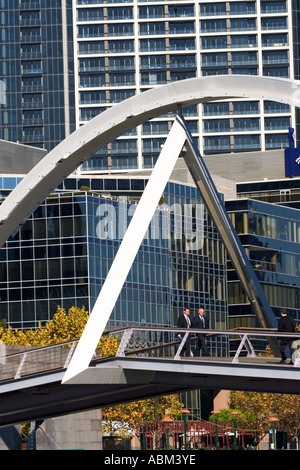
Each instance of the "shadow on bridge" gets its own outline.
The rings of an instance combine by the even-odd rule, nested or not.
[[[279,364],[279,359],[272,357],[260,357],[256,352],[271,341],[278,339],[278,334],[273,330],[206,330],[213,357],[180,357],[180,342],[174,339],[178,330],[171,328],[150,328],[134,327],[116,330],[106,334],[119,337],[119,347],[116,355],[100,359],[96,352],[88,368],[76,379],[76,383],[62,384],[63,377],[76,347],[77,341],[40,348],[30,348],[23,352],[0,357],[1,374],[0,379],[0,427],[30,421],[35,421],[141,399],[195,389],[236,390],[294,394],[300,394],[300,358],[297,351],[293,355],[294,364]],[[188,330],[183,341],[190,333],[193,339],[201,330]],[[235,346],[235,352],[230,356],[224,354],[230,347]],[[292,333],[293,338],[300,339],[300,334]],[[281,337],[292,335],[279,333]]]

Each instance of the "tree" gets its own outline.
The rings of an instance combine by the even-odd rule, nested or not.
[[[254,429],[258,430],[261,437],[270,430],[270,425],[269,419],[275,417],[279,419],[279,426],[281,430],[286,432],[292,436],[297,436],[299,427],[299,415],[300,397],[296,395],[266,393],[252,392],[232,391],[230,397],[230,406],[243,413],[249,412],[251,409],[251,418]]]
[[[31,329],[22,331],[17,329],[13,330],[10,326],[7,330],[4,326],[0,326],[0,341],[6,345],[41,346],[46,346],[79,339],[87,322],[89,315],[86,308],[72,307],[67,311],[58,305],[57,311],[54,315],[52,320],[49,320],[43,327],[40,323],[35,331]],[[180,415],[182,407],[177,396],[170,395],[170,396],[155,398],[142,401],[105,409],[103,413],[104,418],[104,432],[108,432],[113,435],[118,427],[117,435],[124,437],[128,431],[139,433],[139,429],[143,426],[145,422],[153,425],[166,416],[174,418]],[[109,334],[103,334],[100,339],[97,347],[100,357],[107,357],[115,354],[119,345],[119,338]]]
[[[235,408],[228,408],[226,409],[219,409],[220,413],[218,413],[218,421],[226,423],[231,422],[233,419],[231,413],[238,410],[239,414],[235,416],[235,418],[237,422],[245,427],[250,428],[256,420],[256,418],[251,411],[247,410],[243,410]],[[210,422],[214,422],[215,418],[215,416],[214,415],[210,415],[209,420]]]
[[[72,307],[67,311],[58,305],[57,311],[54,315],[52,320],[49,320],[43,327],[40,323],[35,331],[31,329],[22,331],[17,329],[13,330],[10,326],[7,330],[5,324],[0,325],[0,342],[9,345],[17,345],[41,347],[79,339],[87,322],[89,315],[86,308]],[[119,344],[119,339],[111,335],[102,335],[98,344],[100,357],[106,357],[115,353]],[[29,428],[29,423],[22,424],[22,440],[26,441],[28,436]]]
[[[146,422],[151,428],[152,434],[154,444],[157,430],[157,425],[163,418],[168,417],[178,419],[182,411],[183,405],[179,400],[178,395],[167,395],[169,396],[156,397],[127,404],[123,404],[103,409],[102,412],[103,421],[102,426],[103,432],[114,436],[125,437],[136,435],[140,440],[142,435],[142,429]]]
[[[58,305],[57,311],[54,315],[52,320],[50,320],[43,326],[39,323],[37,329],[20,330],[16,329],[14,330],[10,327],[6,329],[0,326],[0,341],[7,345],[17,345],[34,346],[38,347],[51,345],[79,339],[86,325],[89,315],[88,311],[84,308],[72,307],[67,311]],[[111,335],[104,334],[100,339],[98,345],[101,357],[105,357],[109,355],[113,355],[116,351],[119,344],[119,339]]]

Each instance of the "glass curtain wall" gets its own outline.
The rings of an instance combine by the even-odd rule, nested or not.
[[[4,85],[6,97],[5,102],[0,101],[0,138],[50,150],[63,140],[67,135],[75,129],[74,72],[74,64],[72,22],[72,0],[64,0],[49,2],[42,0],[34,1],[20,0],[0,0],[1,15],[0,84]]]
[[[257,201],[244,199],[225,203],[233,224],[246,250],[251,263],[262,286],[269,302],[276,316],[280,318],[280,308],[285,307],[298,323],[300,319],[299,303],[300,297],[300,215],[299,210],[270,204]],[[228,270],[228,285],[229,321],[230,327],[238,326],[258,326],[252,313],[248,301],[232,268]]]

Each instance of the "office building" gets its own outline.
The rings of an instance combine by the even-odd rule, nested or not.
[[[257,277],[261,284],[271,307],[277,318],[280,318],[280,308],[286,308],[290,315],[296,320],[297,325],[300,321],[299,301],[300,297],[300,242],[300,210],[283,206],[279,203],[272,204],[259,200],[239,198],[234,201],[226,201],[226,208],[238,234]],[[257,321],[234,270],[229,260],[228,271],[228,286],[229,324],[231,328],[238,327],[259,327]]]
[[[51,194],[33,214],[15,236],[11,236],[1,250],[0,303],[0,318],[6,319],[13,328],[33,328],[51,318],[59,305],[67,309],[72,306],[84,306],[91,311],[136,205],[131,200],[118,197],[118,190],[122,193],[125,187],[128,197],[141,194],[148,179],[142,178],[100,178],[82,179],[73,177],[65,180],[60,189]],[[226,259],[223,243],[207,212],[195,187],[170,181],[164,193],[164,205],[158,209],[130,272],[109,322],[111,328],[135,324],[151,326],[175,326],[178,315],[186,304],[193,313],[203,304],[214,328],[227,328]],[[9,189],[4,175],[0,180],[2,198],[13,188],[20,178],[9,176]],[[109,189],[110,198],[104,197],[105,193],[104,186]],[[189,208],[190,212],[183,212],[184,204]],[[111,187],[117,190],[113,197]]]
[[[0,102],[0,139],[17,142],[50,150],[63,140],[68,134],[74,130],[75,114],[74,103],[74,65],[72,27],[72,2],[65,0],[50,2],[43,0],[0,0],[1,15],[0,80],[4,97]]]

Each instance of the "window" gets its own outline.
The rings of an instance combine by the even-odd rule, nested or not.
[[[259,149],[260,147],[260,136],[258,135],[242,135],[238,136],[234,136],[234,147],[236,150]]]
[[[255,130],[259,130],[259,119],[257,118],[237,118],[239,119],[234,119],[234,130],[237,131],[244,131],[248,130],[251,131]]]
[[[269,118],[265,118],[265,129],[268,130],[281,129],[286,130],[289,128],[290,124],[290,118],[288,117],[267,117]]]
[[[262,56],[263,60],[263,64],[287,64],[288,62],[288,51],[280,51],[275,50],[271,51],[263,51],[263,55]]]
[[[103,91],[83,91],[85,92],[80,92],[80,103],[83,104],[101,103],[105,103],[106,101],[105,92]]]
[[[125,7],[109,7],[108,10],[108,20],[117,20],[132,19],[133,17],[133,11],[132,7],[128,7],[124,6]]]
[[[204,132],[229,132],[230,128],[229,119],[212,119],[208,120],[204,120]]]
[[[262,37],[262,45],[265,46],[276,46],[287,45],[287,34],[281,33],[283,34],[278,34],[280,33],[276,34],[263,34]]]
[[[202,67],[212,67],[227,66],[227,53],[220,53],[216,54],[212,53],[205,53],[203,54],[202,55]]]
[[[202,20],[201,23],[201,32],[205,33],[212,32],[217,32],[226,31],[227,29],[226,24],[226,20],[220,19],[217,19],[213,20]]]
[[[166,57],[163,55],[155,55],[153,56],[142,56],[140,60],[141,60],[141,69],[162,69],[166,68]]]
[[[203,109],[204,115],[224,115],[229,114],[229,103],[227,102],[223,102],[219,103],[203,103]]]
[[[140,34],[143,35],[150,35],[165,34],[165,23],[163,22],[154,22],[152,23],[150,22],[140,23]]]
[[[227,48],[227,37],[225,36],[211,36],[207,37],[202,37],[202,48],[205,49],[212,49]]]
[[[185,34],[194,33],[195,31],[195,29],[194,22],[183,22],[179,21],[181,22],[170,22],[169,26],[170,30],[170,34]]]
[[[120,36],[133,35],[133,24],[129,23],[122,23],[118,24],[108,24],[108,34],[111,36]]]
[[[112,161],[112,169],[120,169],[133,168],[137,168],[137,157],[131,156],[123,157],[125,156],[113,156]]]
[[[290,107],[288,104],[276,102],[269,101],[265,101],[264,104],[264,112],[267,113],[283,113],[290,112]]]
[[[165,49],[165,39],[159,38],[155,39],[141,39],[140,42],[140,51],[164,51]]]
[[[25,74],[41,73],[42,71],[42,65],[41,61],[23,61],[22,66],[22,73]]]
[[[196,67],[196,59],[195,55],[171,55],[170,58],[171,62],[170,67],[173,68],[181,68]]]
[[[91,87],[104,86],[105,84],[105,74],[99,74],[101,73],[97,74],[88,74],[80,75],[80,79],[79,86],[82,87]]]
[[[287,18],[285,17],[283,18],[262,18],[261,23],[262,28],[263,30],[278,29],[286,29],[287,27]]]
[[[79,9],[77,10],[78,14],[78,21],[92,21],[103,20],[103,9],[101,8],[82,8],[84,9]]]
[[[257,46],[257,42],[256,35],[233,35],[235,36],[231,36],[231,44],[233,48],[244,47],[252,47]]]
[[[133,40],[126,40],[128,39],[120,41],[119,40],[113,41],[109,41],[108,44],[108,48],[109,52],[115,53],[130,52],[134,52],[134,44]]]
[[[261,2],[261,12],[264,13],[277,13],[286,12],[287,10],[286,4],[286,0],[282,0],[284,1],[265,1]]]
[[[266,149],[275,148],[284,148],[288,147],[288,134],[269,134],[271,135],[266,135],[265,139]]]
[[[289,74],[289,68],[287,67],[268,67],[270,68],[264,67],[263,71],[263,75],[268,76],[277,76],[284,77],[288,78]]]
[[[79,51],[78,49],[79,54],[89,54],[104,53],[104,42],[100,41],[94,41],[88,42],[90,41],[86,41],[82,42],[79,42]]]
[[[79,72],[96,71],[100,71],[98,70],[104,71],[105,67],[105,65],[104,58],[87,58],[83,59],[79,59]]]
[[[196,76],[196,71],[180,71],[172,72],[171,70],[171,79],[172,83],[174,81],[184,80],[186,79],[195,78]]]
[[[234,114],[255,114],[259,113],[259,103],[257,102],[253,102],[243,101],[241,102],[233,102],[233,110]]]
[[[143,142],[143,152],[149,153],[152,152],[156,152],[160,153],[165,142],[165,138],[161,139],[157,138],[158,139],[144,139]]]
[[[87,121],[93,118],[102,112],[107,108],[103,107],[104,108],[98,107],[94,107],[92,108],[82,108],[80,111],[80,120],[85,121]]]
[[[255,2],[247,1],[240,1],[238,2],[231,2],[230,5],[230,14],[234,15],[236,14],[240,15],[241,14],[252,14],[256,13]]]
[[[186,38],[184,39],[170,39],[170,50],[182,50],[195,49],[195,40],[191,38]]]
[[[239,19],[241,18],[237,19],[231,19],[231,31],[250,30],[256,30],[256,19],[254,18]]]
[[[204,142],[204,147],[205,151],[225,151],[230,149],[230,137],[228,136],[213,136],[215,137],[209,136],[211,137],[205,137]]]
[[[164,17],[164,9],[162,5],[156,6],[152,6],[148,5],[150,6],[143,6],[139,7],[139,17],[142,18],[160,18]]]
[[[233,66],[238,65],[257,65],[257,53],[255,52],[250,52],[244,51],[246,52],[233,52],[232,55],[232,64]]]
[[[118,140],[114,140],[111,145],[111,150],[112,154],[118,154],[123,153],[121,154],[133,153],[137,153],[137,141],[132,139],[128,140],[122,139]]]
[[[214,3],[202,4],[201,2],[200,7],[200,11],[201,15],[205,16],[220,15],[226,14],[226,2],[215,3],[214,1]]]
[[[127,57],[110,57],[109,60],[109,70],[135,70],[134,57],[130,57],[125,56]]]
[[[134,96],[135,92],[134,90],[117,90],[115,91],[111,90],[110,93],[110,101],[114,103],[116,102],[120,102],[124,100],[133,96]]]
[[[80,38],[99,37],[103,37],[104,35],[104,26],[101,24],[96,24],[92,25],[83,25],[78,27],[78,37]]]
[[[143,135],[150,134],[168,134],[168,122],[164,121],[160,122],[153,122],[151,121],[143,124],[143,129],[142,131]]]
[[[194,6],[192,5],[187,5],[181,6],[183,5],[174,6],[170,5],[169,8],[169,17],[179,17],[194,16]]]
[[[162,72],[151,71],[147,72],[142,72],[141,75],[141,81],[142,85],[151,85],[162,84],[166,83],[166,72]]]
[[[113,86],[127,86],[134,85],[135,83],[135,73],[133,72],[128,72],[126,73],[110,73],[110,84]]]

